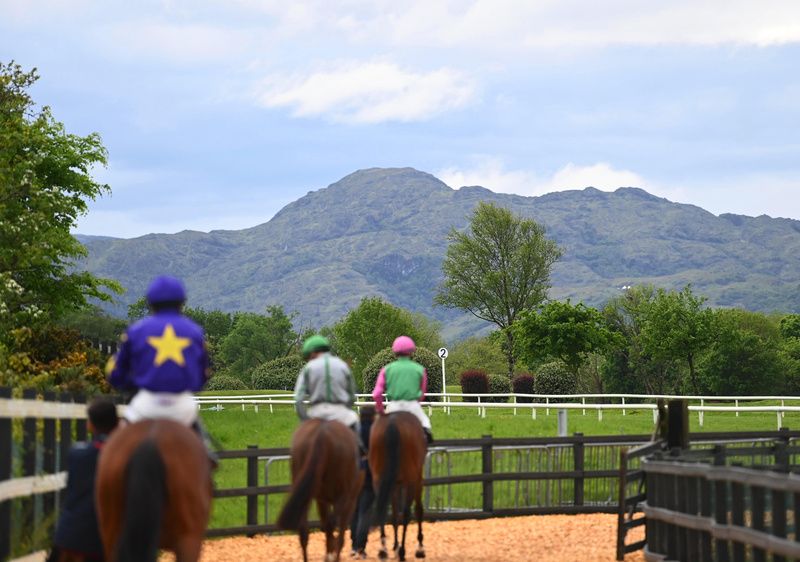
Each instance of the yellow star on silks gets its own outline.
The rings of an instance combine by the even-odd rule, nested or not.
[[[174,329],[171,324],[167,324],[161,337],[152,336],[147,338],[148,343],[157,351],[154,361],[154,365],[158,367],[171,359],[180,366],[185,366],[185,359],[183,355],[183,350],[191,345],[191,339],[187,338],[177,337]]]

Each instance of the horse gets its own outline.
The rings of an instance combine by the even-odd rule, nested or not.
[[[192,430],[176,422],[168,420],[145,420],[125,426],[114,432],[105,445],[99,459],[96,489],[98,519],[106,560],[118,562],[157,561],[159,548],[174,551],[177,562],[193,562],[199,559],[209,517],[212,497],[211,468],[203,443]]]
[[[385,560],[388,556],[384,526],[390,499],[393,507],[394,548],[400,561],[405,560],[405,545],[406,533],[410,518],[412,502],[415,504],[415,513],[418,525],[416,558],[425,558],[422,527],[423,513],[422,495],[423,485],[423,470],[427,449],[427,445],[422,426],[415,416],[406,412],[397,412],[381,416],[373,426],[370,437],[369,456],[369,463],[377,496],[375,513],[381,534],[381,547],[378,558]],[[398,519],[402,516],[402,539],[398,544]]]
[[[290,450],[291,458],[292,486],[285,504],[276,522],[281,529],[298,531],[304,562],[308,561],[307,548],[309,535],[308,520],[308,510],[312,500],[316,500],[320,519],[320,525],[326,536],[326,562],[339,562],[344,542],[344,534],[352,516],[364,476],[359,466],[359,446],[354,432],[340,422],[311,419],[302,423],[294,433]],[[338,527],[338,538],[334,534]]]

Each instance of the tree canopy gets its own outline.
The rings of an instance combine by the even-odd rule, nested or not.
[[[444,279],[435,298],[438,305],[466,310],[477,317],[495,324],[502,330],[507,340],[506,355],[509,375],[514,373],[513,333],[510,328],[523,310],[535,308],[545,300],[550,284],[550,268],[561,257],[561,251],[555,242],[547,238],[543,227],[533,220],[519,217],[507,209],[481,202],[474,211],[467,232],[452,230],[448,237],[450,243],[442,266]]]

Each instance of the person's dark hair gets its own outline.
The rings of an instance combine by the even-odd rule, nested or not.
[[[365,405],[360,408],[360,419],[362,423],[368,423],[373,421],[376,414],[376,410],[374,406],[369,405]]]
[[[168,301],[166,302],[162,302],[154,303],[150,304],[150,309],[155,313],[163,311],[167,311],[171,310],[176,311],[180,311],[184,305],[184,301]]]
[[[108,434],[116,428],[118,423],[118,417],[115,403],[109,397],[99,397],[92,400],[87,409],[88,418],[97,433],[104,434]]]

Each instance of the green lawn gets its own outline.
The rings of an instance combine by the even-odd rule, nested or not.
[[[288,447],[293,430],[297,427],[297,418],[291,406],[274,406],[271,414],[268,406],[260,405],[257,413],[252,406],[226,405],[222,411],[202,410],[202,416],[209,430],[225,449],[242,449],[250,445],[262,447]],[[487,435],[498,437],[555,436],[557,432],[557,417],[555,408],[547,416],[544,404],[537,408],[537,419],[532,419],[529,409],[519,408],[516,416],[512,410],[487,410],[486,418],[478,416],[477,406],[466,408],[453,408],[450,416],[434,406],[431,418],[435,437],[440,438],[472,438]],[[588,435],[650,434],[653,429],[652,412],[628,411],[624,417],[621,411],[604,411],[602,422],[595,411],[587,409],[585,416],[580,410],[568,411],[568,433],[581,432]],[[776,413],[742,413],[737,418],[734,413],[706,412],[703,428],[699,427],[697,413],[691,413],[691,431],[730,431],[775,430],[777,426]],[[571,483],[565,482],[540,491],[538,484],[532,483],[521,492],[514,483],[495,483],[495,500],[512,502],[522,494],[528,503],[536,504],[536,494],[558,494],[568,501],[571,493]],[[568,462],[554,453],[532,458],[529,453],[527,459],[509,454],[495,456],[495,470],[515,471],[523,462],[548,470],[571,470]],[[242,497],[215,501],[212,528],[245,524],[245,501]],[[431,505],[454,503],[462,507],[480,507],[480,484],[459,484],[450,491],[456,499],[445,502],[446,489],[442,487],[432,492]],[[244,461],[225,460],[215,476],[218,488],[246,487],[246,465]],[[469,474],[480,471],[480,458],[475,452],[456,457],[454,474]],[[269,484],[288,483],[288,463],[279,460],[271,465]],[[614,483],[596,481],[596,489],[590,493],[597,501],[608,500],[609,494],[614,494]],[[269,504],[269,520],[273,521],[283,501],[282,497],[272,495]],[[783,423],[785,427],[800,428],[800,413],[786,413]],[[586,460],[598,466],[613,463],[619,451],[609,451],[607,459]],[[259,499],[259,521],[265,521],[263,497]],[[436,459],[434,471],[444,470],[445,459]],[[259,483],[263,485],[265,462],[259,463]]]

